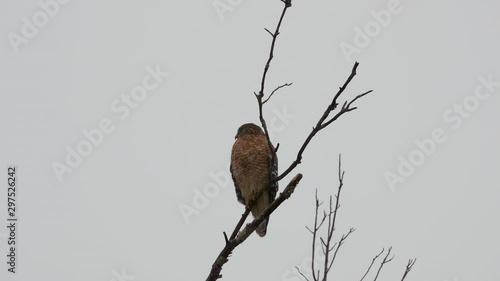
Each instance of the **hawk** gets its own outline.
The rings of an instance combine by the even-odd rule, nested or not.
[[[278,183],[270,180],[277,175],[278,170],[277,159],[274,148],[270,149],[266,136],[262,129],[258,126],[252,123],[248,123],[239,127],[235,138],[236,140],[232,148],[231,157],[230,171],[234,182],[237,200],[251,210],[253,216],[256,217],[262,213],[275,199],[278,188]],[[256,232],[261,237],[265,236],[269,217],[257,227]],[[273,164],[272,157],[273,153],[275,155]]]

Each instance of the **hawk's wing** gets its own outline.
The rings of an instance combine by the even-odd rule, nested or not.
[[[243,197],[242,196],[241,191],[238,185],[234,175],[233,172],[232,165],[230,165],[230,170],[231,176],[233,180],[235,188],[236,193],[237,201],[241,203],[241,204],[245,204],[245,201]]]
[[[273,146],[273,150],[272,152],[274,155],[274,163],[271,162],[273,162],[272,155],[269,155],[268,159],[269,165],[269,184],[270,182],[269,191],[269,200],[270,198],[269,204],[273,202],[275,200],[278,189],[278,182],[276,181],[272,182],[274,181],[272,179],[277,177],[278,175],[278,159],[276,154],[276,150]]]

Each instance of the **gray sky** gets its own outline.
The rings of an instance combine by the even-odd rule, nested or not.
[[[7,260],[7,165],[17,164],[17,223],[16,274],[9,273],[5,261],[0,268],[0,280],[204,280],[213,261],[224,245],[222,231],[231,231],[244,209],[237,201],[228,172],[230,150],[239,124],[258,121],[255,97],[271,39],[263,28],[274,29],[283,4],[279,1],[212,0],[198,1],[22,1],[0,1],[0,89],[3,99],[0,108],[2,186],[0,194],[0,211],[4,216],[0,233],[0,260]],[[265,109],[274,142],[280,143],[279,156],[282,171],[290,164],[302,142],[350,71],[355,60],[360,62],[358,74],[345,93],[343,101],[372,88],[374,92],[357,103],[359,109],[344,116],[316,137],[304,154],[303,162],[295,171],[305,175],[293,196],[271,216],[266,238],[253,235],[237,250],[223,270],[223,280],[300,280],[293,267],[304,269],[310,256],[310,236],[304,226],[312,224],[315,188],[324,201],[337,190],[337,156],[342,152],[346,174],[336,239],[351,227],[357,228],[340,251],[332,277],[338,280],[359,280],[375,254],[391,245],[396,258],[384,268],[378,280],[399,280],[409,257],[419,259],[407,280],[445,281],[499,280],[500,274],[498,181],[499,134],[496,125],[500,103],[499,24],[498,1],[295,1],[285,18],[268,79],[268,90],[287,82],[295,83],[274,96]],[[293,174],[280,183],[283,187]]]

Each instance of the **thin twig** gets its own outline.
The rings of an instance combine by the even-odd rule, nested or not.
[[[410,259],[407,264],[406,269],[403,276],[401,280],[402,281],[406,278],[407,274],[411,271],[417,259],[416,258],[414,259]]]
[[[295,267],[300,275],[307,281],[309,281],[309,280],[300,270],[296,265]],[[315,280],[317,279],[312,279]]]
[[[318,276],[316,276],[315,267],[314,269],[315,263],[316,241],[316,238],[318,230],[320,229],[324,222],[326,218],[326,214],[325,213],[320,223],[318,225],[318,214],[319,208],[322,204],[322,201],[320,204],[317,193],[317,189],[316,188],[315,197],[315,207],[316,205],[315,212],[314,229],[312,232],[308,227],[308,229],[312,234],[313,236],[312,241],[311,258],[312,256],[311,266],[313,278],[316,281]]]
[[[393,247],[389,247],[386,255],[381,263],[379,268],[373,281],[376,281],[382,269],[385,264],[391,262],[393,260],[394,256],[389,259],[390,258],[388,258],[391,252],[392,248]]]
[[[330,245],[335,229],[338,210],[340,207],[340,196],[342,189],[343,185],[344,171],[342,171],[341,162],[341,155],[339,155],[338,170],[338,176],[339,184],[336,196],[335,207],[336,208],[332,209],[332,198],[330,195],[330,209],[328,217],[329,217],[328,228],[327,240],[325,246],[327,252],[325,255],[323,274],[323,281],[327,280],[328,273],[331,266],[329,263],[329,254],[334,248],[330,249]],[[340,245],[336,246],[339,247]],[[334,257],[332,260],[333,261]]]
[[[337,244],[337,246],[331,261],[327,269],[327,274],[328,274],[332,266],[334,261],[335,261],[337,254],[340,248],[344,243],[345,241],[351,233],[352,233],[356,230],[354,228],[350,228],[349,232],[348,233],[343,235]],[[324,279],[325,281],[327,280],[325,279]]]
[[[263,101],[262,104],[265,104],[274,94],[276,92],[282,88],[285,87],[291,86],[294,83],[286,83],[284,84],[279,86],[273,90],[266,100]]]
[[[378,258],[385,250],[383,247],[382,251],[373,258],[371,263],[367,270],[363,276],[360,280],[360,281],[364,281],[363,280],[367,275],[371,269],[374,263]]]

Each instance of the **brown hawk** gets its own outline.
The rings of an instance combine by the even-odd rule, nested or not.
[[[235,136],[236,140],[232,148],[230,170],[234,183],[236,192],[237,200],[251,210],[253,216],[256,217],[262,213],[275,199],[278,188],[278,182],[271,183],[271,178],[277,176],[278,168],[276,156],[272,165],[272,154],[276,155],[274,148],[271,150],[269,146],[264,132],[260,127],[252,123],[248,123],[241,126]],[[269,217],[256,228],[257,234],[262,237],[266,234]]]

